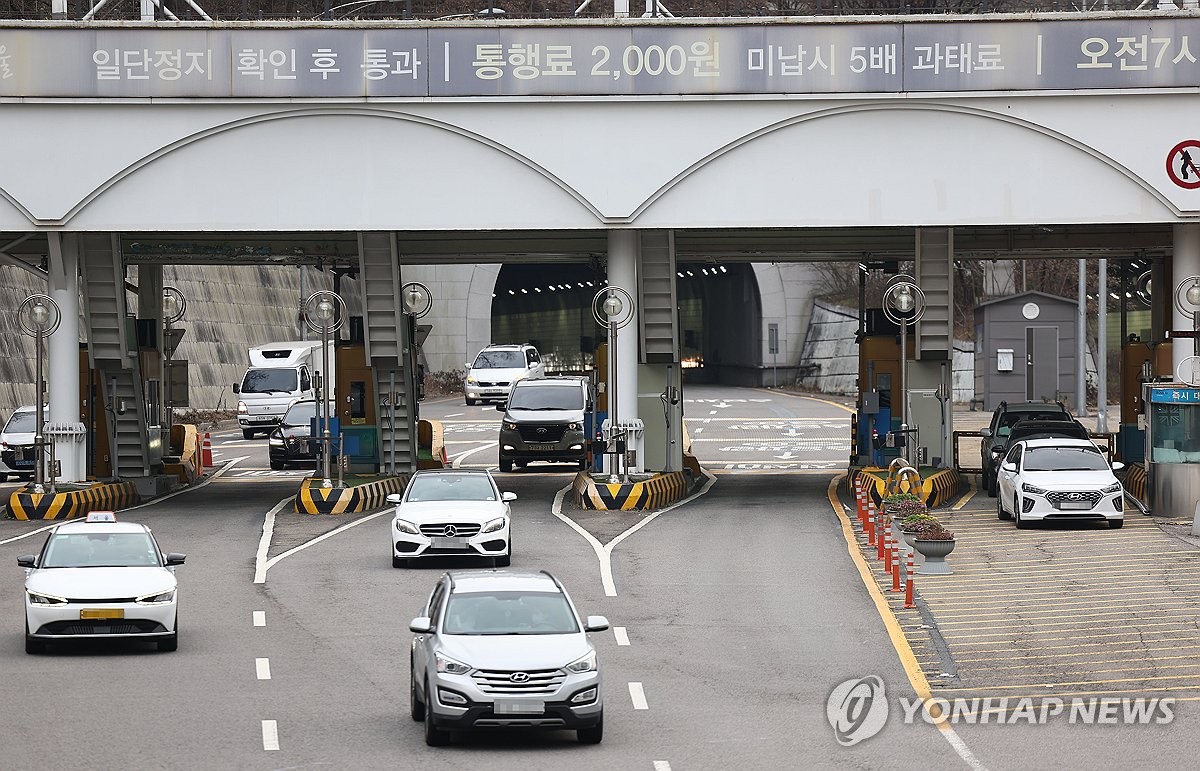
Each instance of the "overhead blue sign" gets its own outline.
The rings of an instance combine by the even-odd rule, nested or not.
[[[1192,388],[1153,388],[1151,391],[1151,403],[1200,404],[1200,389]]]

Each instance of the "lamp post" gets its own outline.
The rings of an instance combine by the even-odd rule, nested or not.
[[[891,321],[900,325],[900,373],[901,385],[900,392],[903,415],[901,430],[904,437],[904,448],[903,457],[909,461],[908,420],[907,367],[907,326],[920,320],[925,310],[925,296],[913,277],[906,274],[899,274],[890,280],[884,293],[883,308],[885,316]]]
[[[26,298],[19,307],[17,314],[23,332],[36,338],[35,364],[36,376],[36,423],[34,441],[35,463],[35,480],[33,492],[44,493],[46,480],[44,456],[45,443],[44,438],[44,397],[45,389],[43,367],[44,338],[54,332],[58,327],[61,320],[60,309],[53,299],[43,294],[35,294]]]
[[[163,334],[162,338],[163,364],[162,402],[165,418],[164,425],[168,436],[165,444],[169,444],[170,429],[173,421],[173,411],[170,397],[171,393],[171,361],[175,345],[172,339],[172,325],[183,319],[186,309],[186,298],[175,286],[164,286],[162,292],[162,308]]]
[[[1175,358],[1180,363],[1176,370],[1176,379],[1191,385],[1200,384],[1200,341],[1200,276],[1193,275],[1183,279],[1177,284],[1174,294],[1174,302],[1177,309],[1180,313],[1192,319],[1193,350],[1193,356],[1184,358]],[[1185,369],[1183,365],[1189,358],[1192,363],[1191,377],[1187,378],[1183,377]]]
[[[617,405],[617,364],[616,345],[617,331],[628,324],[633,318],[635,306],[630,294],[622,288],[610,285],[597,292],[592,301],[593,316],[598,323],[606,327],[607,334],[609,365],[608,379],[610,438],[615,441],[625,434],[619,428]],[[627,465],[618,457],[617,464],[622,469],[622,481],[628,481]],[[610,468],[610,483],[617,483],[616,474]]]
[[[302,304],[301,313],[306,323],[311,330],[321,335],[322,351],[322,369],[318,379],[318,426],[321,430],[322,452],[322,488],[331,488],[331,454],[332,440],[326,390],[326,380],[329,370],[329,354],[331,334],[341,326],[346,316],[345,302],[335,293],[329,290],[319,290],[309,295]]]

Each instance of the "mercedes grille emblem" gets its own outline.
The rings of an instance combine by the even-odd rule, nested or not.
[[[444,535],[448,537],[453,537],[457,535],[457,528],[453,524],[449,525],[446,525],[444,531]]]
[[[528,673],[522,672],[516,672],[510,675],[510,681],[514,683],[523,683],[528,682],[530,677]]]

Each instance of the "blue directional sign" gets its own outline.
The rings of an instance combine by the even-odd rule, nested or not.
[[[1200,389],[1194,388],[1153,388],[1151,391],[1151,403],[1200,404]]]

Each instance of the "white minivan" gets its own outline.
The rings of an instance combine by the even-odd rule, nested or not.
[[[514,383],[526,379],[544,377],[545,369],[539,353],[534,346],[527,344],[490,345],[481,350],[472,362],[467,362],[464,383],[465,404],[469,406],[481,401],[507,401]]]

